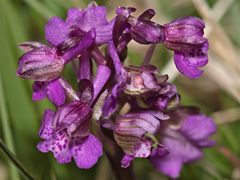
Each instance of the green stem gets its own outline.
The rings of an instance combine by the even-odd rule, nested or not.
[[[20,162],[15,156],[9,149],[6,145],[2,140],[0,137],[0,147],[8,157],[21,172],[30,180],[34,180],[34,178],[23,166]]]

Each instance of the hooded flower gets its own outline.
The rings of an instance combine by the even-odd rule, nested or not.
[[[96,163],[98,159],[102,154],[102,146],[100,142],[94,135],[90,133],[90,121],[92,114],[92,110],[91,105],[93,105],[100,92],[104,86],[110,75],[110,70],[106,66],[100,65],[98,68],[96,76],[92,83],[91,81],[86,79],[82,79],[79,83],[80,90],[78,96],[74,91],[69,84],[62,80],[61,79],[61,84],[64,88],[68,97],[72,99],[72,101],[61,106],[57,109],[55,113],[50,110],[46,110],[44,116],[41,127],[39,133],[40,137],[45,141],[40,142],[37,147],[41,152],[45,152],[52,151],[55,157],[59,163],[69,163],[73,157],[79,168],[90,168]],[[102,78],[102,74],[105,74],[104,78]]]
[[[89,32],[92,29],[94,29],[96,33],[96,37],[95,42],[97,44],[101,44],[106,43],[110,40],[112,39],[112,29],[114,22],[114,20],[110,22],[106,19],[106,8],[103,6],[98,6],[94,3],[90,3],[86,9],[82,9],[75,8],[69,9],[67,17],[65,21],[58,17],[53,17],[50,19],[45,27],[45,37],[48,41],[52,45],[56,46],[63,42],[67,39],[75,37],[81,38],[84,37],[85,33]],[[71,29],[77,27],[78,29],[79,34],[73,33],[71,33]]]
[[[164,145],[169,152],[166,156],[160,156],[155,154],[151,154],[151,161],[155,168],[164,174],[169,176],[172,178],[177,178],[180,174],[181,169],[184,164],[195,161],[199,159],[203,156],[202,148],[213,146],[214,142],[208,138],[216,131],[215,125],[212,119],[203,114],[199,114],[194,113],[186,115],[183,109],[172,115],[170,115],[171,119],[165,124],[163,124],[164,129],[160,130],[161,143]],[[176,125],[170,123],[178,123]]]
[[[207,51],[208,53],[208,40],[203,37],[204,33],[204,29],[205,27],[204,22],[200,19],[196,17],[187,17],[185,18],[181,18],[164,25],[164,28],[163,28],[165,36],[164,45],[168,48],[174,51],[174,59],[176,66],[181,73],[190,78],[198,78],[204,71],[197,69],[207,64],[208,60]]]
[[[116,107],[118,101],[123,92],[130,97],[137,98],[141,97],[144,103],[144,107],[146,106],[160,110],[164,110],[168,107],[173,104],[178,104],[179,95],[177,93],[175,86],[167,82],[168,76],[166,75],[160,75],[157,68],[152,65],[146,65],[141,67],[133,66],[122,67],[125,73],[126,73],[124,77],[117,75],[120,79],[122,78],[121,84],[119,83],[113,87],[111,93],[106,100],[103,108],[103,112],[107,115],[113,111]]]
[[[129,166],[131,161],[135,158],[139,157],[142,158],[146,158],[150,155],[154,142],[150,137],[154,135],[159,129],[160,125],[160,121],[168,119],[168,116],[160,112],[149,111],[145,111],[143,112],[129,113],[122,116],[117,119],[114,131],[114,137],[116,141],[116,142],[121,148],[125,154],[121,162],[123,167],[125,168]]]
[[[85,104],[78,101],[73,101],[59,108],[55,113],[50,110],[46,110],[44,116],[41,128],[39,132],[40,137],[45,140],[37,145],[38,149],[42,152],[52,151],[59,164],[60,163],[70,163],[73,157],[76,163],[79,168],[90,168],[96,163],[98,159],[102,154],[102,146],[99,140],[93,135],[89,133],[90,127],[90,123],[89,119],[91,116],[91,109]]]
[[[160,84],[161,89],[156,93],[154,93],[150,94],[147,98],[144,99],[145,104],[149,107],[152,108],[159,110],[164,111],[168,109],[176,107],[179,103],[180,99],[180,95],[179,95],[175,86],[175,85],[169,83],[165,81],[164,82]]]
[[[157,68],[153,66],[149,65],[145,66],[138,67],[132,66],[125,67],[127,74],[127,81],[125,86],[124,91],[126,94],[134,96],[148,94],[151,92],[157,92],[160,88],[159,84],[158,83],[159,78],[158,75]]]
[[[73,46],[72,43],[67,40],[63,42],[57,47],[49,47],[43,44],[35,42],[26,42],[19,45],[26,53],[19,58],[19,64],[17,71],[17,75],[22,78],[28,79],[32,79],[38,81],[50,81],[55,79],[59,77],[62,73],[65,64],[80,54],[93,43],[95,36],[94,30],[90,30],[86,35],[81,41],[76,41]]]
[[[43,44],[36,42],[27,42],[20,44],[20,48],[26,52],[19,60],[19,65],[17,71],[17,75],[22,78],[35,80],[33,87],[33,93],[32,100],[41,100],[47,96],[55,105],[60,106],[65,102],[64,91],[62,87],[58,82],[63,70],[66,63],[73,58],[77,56],[92,44],[95,37],[95,33],[91,30],[78,44],[73,47],[75,48],[69,47],[69,42],[64,42],[58,47],[49,47]],[[64,45],[68,46],[63,52]],[[63,48],[60,50],[58,49]]]
[[[32,100],[35,101],[40,100],[46,97],[51,101],[57,106],[62,105],[65,101],[65,94],[63,88],[59,82],[59,78],[61,74],[64,67],[64,61],[62,57],[57,55],[55,48],[51,48],[43,44],[36,42],[25,42],[18,45],[22,50],[26,52],[19,60],[19,66],[17,70],[17,74],[19,77],[32,79],[37,80],[33,83],[32,90],[33,88]]]

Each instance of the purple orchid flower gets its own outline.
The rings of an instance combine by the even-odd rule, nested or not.
[[[57,106],[55,112],[49,109],[45,110],[41,127],[38,134],[42,140],[37,146],[40,151],[46,153],[51,151],[58,163],[70,163],[73,158],[79,168],[88,169],[95,165],[103,153],[102,143],[91,132],[91,120],[99,120],[101,127],[112,131],[104,131],[99,127],[100,137],[107,141],[117,149],[113,154],[111,150],[107,152],[117,170],[121,168],[115,162],[115,156],[119,164],[119,154],[123,154],[120,166],[127,169],[135,158],[148,158],[157,169],[164,174],[174,178],[179,176],[182,166],[186,163],[197,160],[203,156],[202,149],[215,143],[208,138],[217,130],[211,118],[204,115],[194,108],[186,108],[179,105],[180,97],[175,86],[167,81],[169,75],[161,75],[157,68],[149,64],[156,43],[162,44],[167,48],[174,51],[174,61],[178,70],[186,76],[192,78],[197,78],[204,72],[200,68],[207,64],[208,41],[204,36],[204,23],[196,17],[188,17],[179,19],[163,25],[153,22],[152,18],[155,14],[154,10],[148,9],[136,18],[131,14],[137,9],[120,7],[116,11],[117,16],[109,22],[106,17],[106,7],[98,6],[94,3],[90,3],[86,9],[73,8],[69,10],[66,20],[56,17],[52,17],[45,26],[45,38],[49,42],[49,46],[36,42],[23,42],[20,46],[26,53],[20,57],[17,75],[22,78],[34,80],[32,100],[40,100],[46,97]],[[132,39],[141,44],[151,44],[144,59],[143,66],[124,66],[124,61],[127,56],[127,45]],[[77,84],[78,91],[75,91],[62,75],[66,64],[72,62]],[[124,108],[126,103],[131,106],[127,113]],[[103,45],[107,45],[106,51],[102,50]],[[93,71],[95,64],[97,69]]]
[[[183,164],[195,161],[199,159],[203,156],[202,148],[209,147],[214,145],[214,141],[208,139],[216,131],[216,127],[212,119],[201,113],[195,114],[196,113],[190,114],[184,114],[183,110],[179,110],[170,116],[172,120],[169,120],[167,124],[162,124],[164,129],[160,130],[161,142],[164,146],[169,152],[169,153],[164,156],[160,156],[156,154],[151,154],[151,159],[152,164],[156,167],[156,169],[168,176],[172,178],[177,178],[180,174],[181,169]],[[171,125],[172,121],[178,121],[178,126]]]
[[[80,88],[79,95],[75,92],[67,82],[62,80],[60,82],[69,98],[73,100],[72,101],[63,105],[57,109],[55,113],[50,110],[46,110],[43,118],[42,125],[39,132],[40,137],[45,140],[39,143],[37,147],[41,152],[45,152],[52,151],[55,157],[59,163],[70,163],[73,156],[76,163],[79,168],[90,168],[96,163],[98,159],[102,154],[102,146],[100,142],[94,135],[90,133],[90,121],[92,114],[92,110],[91,106],[93,106],[96,99],[110,76],[110,70],[107,66],[99,65],[96,76],[92,83],[89,79],[82,79],[79,83]],[[104,78],[101,76],[104,74]]]
[[[141,95],[145,95],[151,93],[156,92],[160,90],[160,87],[158,83],[157,70],[157,68],[151,65],[147,65],[145,66],[138,67],[134,66],[130,66],[126,67],[125,68],[127,72],[127,80],[124,91],[127,94],[133,96]]]
[[[59,84],[59,78],[64,67],[64,61],[62,57],[57,55],[55,48],[51,48],[43,44],[36,42],[25,42],[18,45],[22,50],[26,52],[19,60],[19,66],[17,70],[17,76],[24,78],[28,78],[36,80],[33,84],[33,89],[32,100],[35,101],[41,100],[47,96],[49,99],[51,101],[57,106],[63,105],[65,101],[65,95],[63,87]]]
[[[59,49],[55,47],[49,47],[43,44],[35,42],[27,42],[20,44],[20,48],[27,52],[19,59],[19,66],[17,70],[17,75],[22,78],[28,79],[32,79],[36,81],[33,85],[33,95],[32,100],[41,100],[47,96],[56,106],[60,106],[65,102],[64,91],[60,84],[58,82],[64,68],[64,64],[68,63],[72,58],[76,57],[92,44],[95,37],[95,31],[90,30],[84,38],[74,48],[70,47],[67,48],[64,53],[59,51]],[[61,46],[61,49],[63,46],[64,42]]]
[[[204,33],[204,29],[205,27],[204,22],[200,19],[196,17],[187,17],[185,18],[181,18],[164,25],[164,28],[163,28],[165,36],[164,45],[168,48],[174,51],[174,61],[178,70],[186,76],[190,78],[197,78],[202,75],[203,71],[197,68],[204,66],[208,63],[208,58],[207,54],[208,50],[208,40],[203,37]]]
[[[55,113],[49,109],[45,111],[45,112],[41,128],[39,132],[40,137],[45,140],[37,144],[37,148],[42,152],[46,152],[51,151],[54,153],[54,157],[57,159],[58,163],[70,163],[73,157],[76,163],[79,168],[90,168],[96,163],[98,159],[102,154],[102,146],[100,141],[93,135],[89,131],[90,127],[90,123],[89,119],[91,116],[92,112],[88,105],[79,101],[73,101],[59,108]]]
[[[66,98],[57,99],[53,98],[48,95],[50,90],[60,92],[60,94],[55,96],[61,97],[63,91],[59,85],[58,79],[62,73],[65,64],[81,54],[83,54],[81,58],[82,70],[87,63],[86,60],[91,58],[86,58],[86,52],[89,47],[95,43],[98,44],[102,44],[109,41],[112,37],[112,33],[111,29],[114,21],[108,23],[106,16],[106,11],[105,7],[98,7],[91,3],[88,8],[84,10],[74,9],[70,9],[68,13],[68,17],[65,22],[57,17],[51,18],[45,28],[46,38],[54,47],[50,47],[36,42],[26,42],[21,44],[20,47],[28,52],[19,59],[19,67],[16,74],[20,77],[37,81],[33,86],[34,93],[33,94],[33,100],[39,100],[47,96],[55,105],[59,106],[63,104]],[[57,87],[57,89],[49,88],[47,87]]]
[[[90,46],[91,46],[94,41],[95,37],[95,30],[90,30],[83,39],[72,47],[70,45],[69,41],[67,40],[63,42],[57,47],[49,47],[43,44],[35,42],[27,42],[20,44],[20,48],[22,48],[26,53],[19,58],[19,66],[17,70],[17,76],[27,79],[32,79],[38,81],[50,81],[55,79],[59,77],[63,70],[65,64],[71,60],[79,55]]]
[[[88,32],[92,29],[94,29],[96,33],[95,44],[100,45],[109,42],[112,38],[112,30],[114,22],[114,20],[113,19],[110,23],[106,18],[106,8],[103,6],[98,6],[94,3],[90,3],[87,8],[82,10],[77,8],[73,8],[68,10],[68,15],[65,21],[58,17],[52,17],[48,22],[45,28],[45,37],[48,41],[52,45],[56,46],[70,38],[76,37],[76,36],[80,38],[84,37],[87,32]],[[71,33],[71,29],[74,28],[78,27],[78,33]]]
[[[207,64],[208,60],[207,51],[208,53],[208,43],[207,39],[203,37],[204,31],[205,26],[203,21],[196,17],[188,17],[177,19],[171,22],[164,25],[160,25],[150,20],[155,14],[154,10],[150,9],[143,13],[137,18],[123,12],[123,11],[118,12],[127,18],[127,22],[129,25],[127,26],[131,34],[131,38],[139,43],[144,44],[149,44],[162,43],[169,49],[174,50],[174,61],[178,70],[186,76],[190,78],[197,78],[202,75],[203,71],[198,69]]]
[[[118,77],[120,80],[122,77],[122,81],[114,86],[110,94],[107,98],[103,107],[103,112],[107,115],[112,112],[113,112],[119,99],[120,99],[120,94],[124,93],[132,97],[142,97],[146,105],[153,108],[160,110],[165,110],[170,104],[177,104],[179,100],[179,96],[177,93],[175,86],[167,82],[168,76],[166,75],[160,75],[156,67],[151,65],[147,65],[139,67],[134,66],[122,67],[120,68],[126,73],[124,77],[120,75]],[[136,104],[134,108],[136,109]]]
[[[138,157],[141,158],[148,158],[151,153],[152,147],[154,143],[153,139],[149,138],[152,137],[145,134],[152,134],[152,135],[156,134],[159,129],[161,120],[166,120],[170,117],[158,111],[159,112],[149,111],[144,111],[142,112],[129,113],[119,117],[116,122],[116,124],[114,130],[114,137],[116,141],[116,142],[121,148],[125,154],[122,160],[122,167],[127,168],[130,164],[130,163],[133,159]]]

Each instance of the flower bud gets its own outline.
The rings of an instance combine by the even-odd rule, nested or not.
[[[129,18],[131,25],[132,23],[131,30],[131,34],[133,39],[139,43],[144,44],[160,43],[163,42],[164,38],[163,28],[162,26],[151,21],[145,20],[139,20],[133,19],[132,17],[130,18]]]
[[[204,32],[203,30],[205,26],[202,20],[196,17],[188,17],[184,18],[181,18],[164,25],[164,30],[165,38],[164,43],[166,47],[175,51],[181,51],[192,46],[197,47],[201,47],[207,40],[207,39],[203,37]]]
[[[19,61],[19,65],[17,71],[17,75],[22,78],[28,79],[32,79],[38,81],[50,81],[55,79],[60,76],[62,72],[64,67],[64,63],[63,59],[56,54],[56,49],[47,47],[42,47],[28,52],[21,57],[20,57]]]
[[[144,111],[146,112],[131,113],[125,114],[125,115],[118,118],[115,128],[114,133],[114,137],[117,143],[122,149],[126,154],[135,157],[148,157],[150,154],[151,148],[153,144],[153,140],[146,135],[147,136],[144,135],[148,133],[151,134],[156,134],[160,126],[160,120],[164,120],[168,119],[168,116],[164,114],[159,111],[158,112],[148,111]]]

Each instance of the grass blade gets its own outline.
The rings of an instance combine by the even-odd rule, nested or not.
[[[0,112],[2,121],[3,131],[4,137],[8,147],[12,150],[11,151],[15,152],[14,147],[14,145],[12,136],[9,123],[9,119],[7,111],[7,108],[5,103],[5,99],[4,95],[2,82],[1,77],[1,73],[0,75]],[[10,164],[10,171],[11,179],[15,179],[18,180],[20,179],[18,174],[13,164]],[[2,142],[1,143],[2,145]]]

